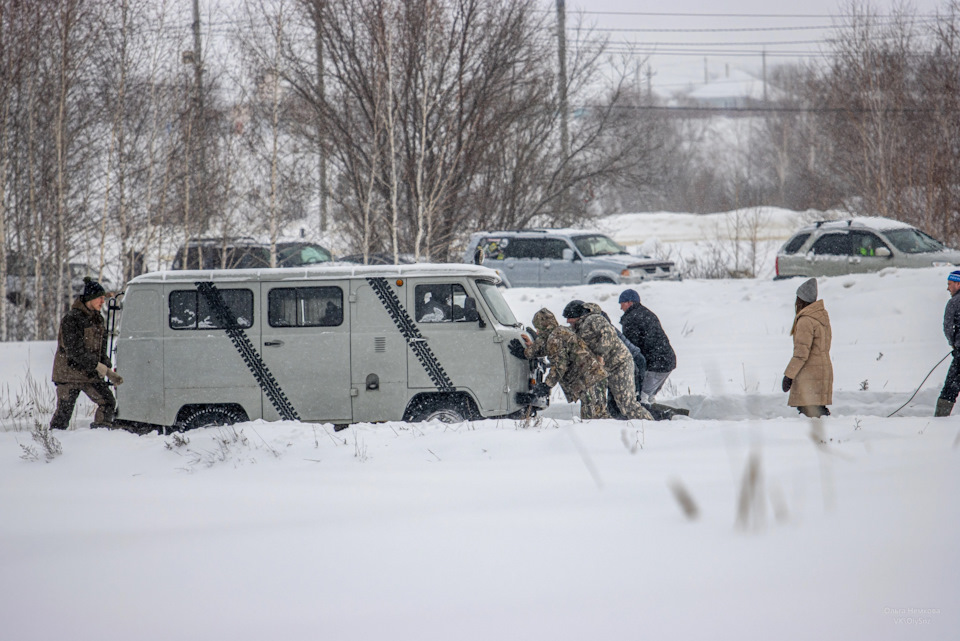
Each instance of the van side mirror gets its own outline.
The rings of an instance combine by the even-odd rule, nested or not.
[[[564,248],[562,251],[562,260],[569,262],[574,260],[574,253],[572,249],[568,248]]]
[[[888,258],[892,256],[890,249],[886,247],[879,247],[875,249],[875,257]]]
[[[476,300],[471,297],[466,297],[464,304],[464,320],[467,322],[477,322],[479,319],[479,315],[477,308]]]

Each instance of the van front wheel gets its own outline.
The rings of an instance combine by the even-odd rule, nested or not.
[[[242,409],[227,405],[216,405],[199,407],[189,410],[177,421],[176,428],[182,431],[205,427],[228,425],[247,421],[248,418]]]

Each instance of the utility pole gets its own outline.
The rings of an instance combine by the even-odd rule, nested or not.
[[[767,67],[766,62],[767,58],[765,48],[762,52],[762,70],[763,92],[763,100],[766,105],[768,100],[767,89]]]
[[[193,62],[194,70],[194,112],[193,117],[194,123],[191,142],[192,152],[196,152],[195,167],[200,173],[200,180],[196,183],[198,187],[198,200],[201,205],[201,215],[206,215],[205,211],[207,183],[207,168],[205,160],[205,115],[203,84],[201,29],[199,0],[193,0],[193,21],[192,26],[194,42]]]
[[[327,229],[327,165],[324,129],[319,112],[316,117],[317,130],[316,132],[319,157],[318,162],[319,184],[319,206],[320,230],[324,233]],[[314,18],[315,22],[315,43],[317,74],[317,86],[321,101],[325,100],[325,81],[323,48],[320,22],[322,18],[321,10],[317,7]]]
[[[560,128],[562,163],[565,168],[569,157],[568,109],[565,28],[565,0],[557,0],[557,18],[559,69],[558,83],[559,87]],[[561,215],[565,214],[566,204],[566,170],[561,173],[562,178],[560,208]]]

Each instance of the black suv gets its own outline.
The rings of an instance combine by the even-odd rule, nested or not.
[[[179,249],[171,266],[173,270],[190,269],[221,269],[270,268],[270,246],[248,237],[235,237],[233,238],[204,238],[188,242]],[[333,257],[330,251],[318,244],[301,241],[285,241],[277,243],[277,267],[295,267],[332,261]]]

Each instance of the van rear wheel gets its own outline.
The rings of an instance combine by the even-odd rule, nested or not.
[[[247,421],[248,417],[242,410],[231,406],[206,406],[193,409],[187,412],[176,424],[177,429],[183,431],[206,427],[229,425]]]
[[[410,412],[409,422],[423,422],[438,421],[444,423],[461,423],[471,420],[475,414],[469,401],[461,398],[433,398],[422,401]]]

